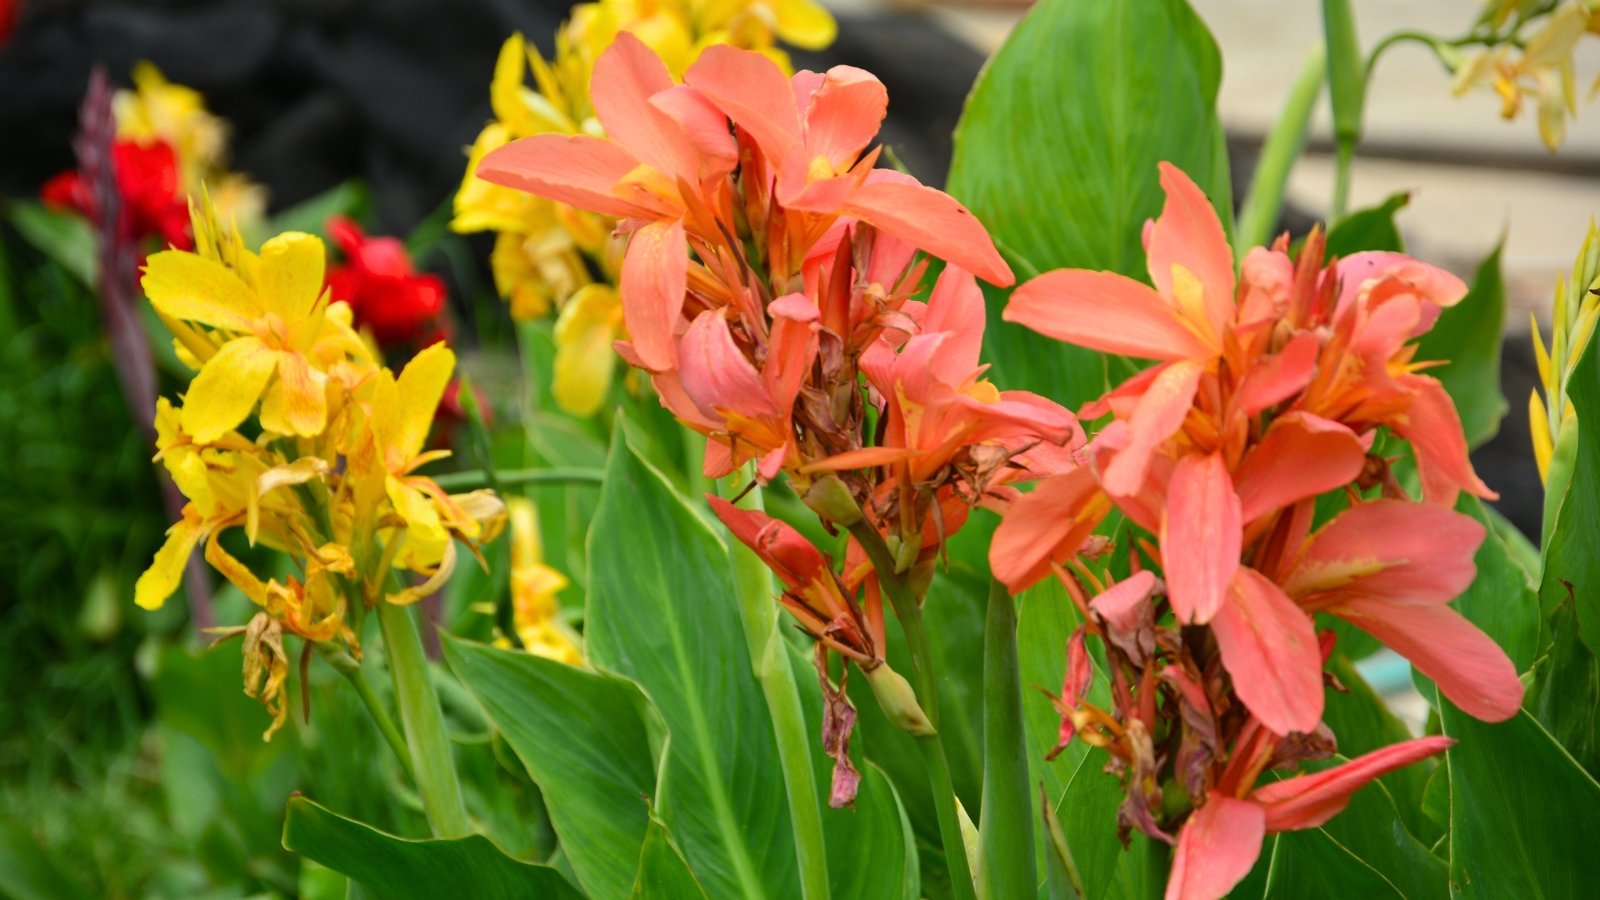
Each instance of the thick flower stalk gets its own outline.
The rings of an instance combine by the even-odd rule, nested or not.
[[[142,283],[151,303],[176,336],[177,355],[197,371],[179,405],[162,398],[158,408],[159,457],[189,502],[137,586],[136,601],[146,609],[158,608],[177,587],[185,560],[203,543],[206,560],[261,608],[252,624],[240,630],[247,639],[247,672],[252,659],[269,674],[262,699],[276,715],[268,736],[284,722],[282,632],[295,634],[325,652],[359,653],[354,626],[367,608],[379,603],[410,604],[444,583],[456,561],[456,540],[472,548],[496,535],[504,520],[504,508],[490,492],[450,496],[416,469],[447,452],[424,450],[430,426],[454,366],[454,354],[442,344],[424,349],[397,376],[379,364],[352,328],[349,306],[331,301],[324,287],[325,252],[320,239],[295,232],[277,236],[253,253],[205,207],[195,208],[196,251],[167,250],[149,257]],[[232,529],[291,558],[298,573],[283,578],[261,577],[226,548],[221,538]],[[397,573],[412,573],[423,581],[412,586]]]
[[[480,162],[490,152],[514,140],[537,134],[594,135],[605,131],[589,92],[596,60],[621,32],[633,34],[658,54],[678,76],[709,46],[730,45],[761,52],[789,71],[789,62],[778,41],[814,50],[832,43],[836,28],[829,12],[812,0],[754,0],[631,3],[605,0],[577,5],[557,35],[555,56],[547,61],[517,33],[501,47],[489,93],[495,119],[483,129],[470,151],[467,169],[455,199],[454,230],[464,233],[494,231],[497,236],[490,262],[497,290],[510,304],[515,319],[543,318],[553,306],[560,310],[555,333],[557,352],[552,390],[559,405],[577,415],[593,415],[604,402],[616,368],[611,342],[625,336],[617,291],[619,249],[611,234],[617,224],[606,216],[490,184],[476,174]],[[526,84],[531,69],[534,86]]]
[[[1565,432],[1570,431],[1576,416],[1567,396],[1567,386],[1579,357],[1589,342],[1600,314],[1600,233],[1592,222],[1569,277],[1558,280],[1553,304],[1550,341],[1547,348],[1536,321],[1532,324],[1533,341],[1543,395],[1537,387],[1529,396],[1529,416],[1532,440],[1541,480],[1548,484],[1551,462]]]
[[[1341,808],[1349,792],[1384,771],[1444,749],[1438,738],[1388,748],[1335,769],[1256,787],[1262,771],[1334,753],[1334,737],[1323,723],[1324,665],[1332,639],[1315,631],[1316,613],[1339,617],[1397,650],[1467,713],[1493,722],[1515,715],[1523,693],[1515,668],[1496,644],[1447,604],[1472,583],[1483,526],[1452,509],[1461,491],[1494,497],[1473,471],[1453,402],[1415,357],[1415,342],[1467,289],[1453,276],[1396,253],[1360,253],[1326,265],[1319,233],[1292,259],[1284,242],[1249,251],[1236,278],[1230,246],[1208,199],[1180,170],[1162,164],[1166,206],[1144,232],[1152,287],[1117,274],[1079,270],[1048,272],[1016,290],[1004,316],[1062,341],[1158,362],[1085,408],[1084,418],[1110,418],[1080,454],[1011,505],[990,549],[993,570],[1014,592],[1054,573],[1062,579],[1087,622],[1069,646],[1068,674],[1060,700],[1063,743],[1075,737],[1108,749],[1128,788],[1118,823],[1179,846],[1168,898],[1220,898],[1251,868],[1264,833],[1316,825]],[[1132,524],[1126,550],[1132,576],[1109,584],[1084,562],[1108,549],[1093,530],[1113,506]],[[1105,646],[1114,709],[1101,710],[1085,698],[1091,674],[1083,633],[1098,634]],[[1376,443],[1384,433],[1410,441],[1424,500],[1414,502]],[[1317,516],[1318,499],[1332,493],[1346,508],[1323,523]]]

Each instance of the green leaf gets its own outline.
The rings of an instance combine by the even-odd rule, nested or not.
[[[1352,213],[1338,222],[1328,233],[1326,241],[1326,252],[1328,256],[1344,257],[1360,251],[1383,251],[1404,252],[1404,242],[1395,221],[1395,214],[1409,203],[1410,193],[1400,192],[1391,195],[1378,205]]]
[[[1575,598],[1567,598],[1548,620],[1554,642],[1535,667],[1533,683],[1524,705],[1564,748],[1593,775],[1600,776],[1600,665],[1585,643],[1577,618]]]
[[[37,898],[41,900],[82,900],[90,895],[75,884],[55,865],[23,824],[4,820],[0,825],[0,894],[22,898]]]
[[[957,127],[948,188],[988,227],[1020,278],[1062,267],[1084,267],[1143,277],[1142,223],[1159,213],[1163,200],[1156,163],[1167,160],[1186,171],[1210,196],[1225,224],[1232,221],[1226,152],[1214,106],[1222,70],[1216,43],[1184,0],[1135,0],[1107,3],[1044,0],[1032,9],[981,73]],[[1032,389],[1074,408],[1101,393],[1108,382],[1107,360],[1098,354],[1052,341],[1000,318],[1006,293],[990,288],[986,342],[992,378],[1004,387]],[[1119,360],[1110,380],[1119,381],[1133,370]]]
[[[328,218],[337,215],[345,216],[357,220],[361,219],[370,205],[369,193],[362,182],[353,179],[341,183],[313,197],[307,199],[272,216],[266,229],[269,235],[290,231],[297,231],[323,235]]]
[[[1454,891],[1464,898],[1525,898],[1529,900],[1558,900],[1589,895],[1600,876],[1593,848],[1600,846],[1600,786],[1526,711],[1503,723],[1487,724],[1467,716],[1447,701],[1439,701],[1442,731],[1459,742],[1447,752],[1451,788],[1450,827],[1450,876]]]
[[[1264,843],[1262,861],[1270,860],[1263,897],[1267,900],[1397,900],[1410,899],[1370,865],[1322,829],[1312,829],[1306,831],[1286,832]],[[1234,896],[1245,896],[1238,891]]]
[[[646,798],[656,793],[656,751],[661,740],[650,720],[656,717],[640,688],[620,677],[586,671],[525,653],[496,649],[445,635],[444,644],[449,665],[480,702],[542,792],[552,822],[579,883],[596,900],[630,896],[649,824]]]
[[[1036,888],[1035,849],[1027,754],[1022,717],[1015,601],[998,580],[991,585],[985,633],[984,694],[985,757],[980,826],[980,861],[976,875],[983,895],[994,898],[1026,896]]]
[[[24,239],[86,286],[94,287],[98,280],[97,243],[93,228],[87,219],[74,213],[53,211],[34,201],[12,200],[5,204],[5,217]]]
[[[1344,654],[1335,652],[1327,669],[1345,687],[1343,691],[1326,691],[1324,720],[1336,737],[1339,753],[1350,759],[1414,737],[1406,725],[1397,718]],[[1413,833],[1432,840],[1443,834],[1422,813],[1422,803],[1429,777],[1436,763],[1423,761],[1386,774],[1379,779],[1392,796],[1406,826]]]
[[[1445,862],[1434,854],[1409,830],[1384,782],[1380,780],[1357,791],[1346,808],[1318,830],[1361,864],[1348,867],[1354,869],[1371,869],[1408,900],[1448,900],[1448,870]],[[1298,835],[1279,850],[1298,862],[1305,849]],[[1346,752],[1341,758],[1306,766],[1307,770],[1325,769],[1344,762],[1350,754]],[[1354,897],[1363,895],[1351,889],[1339,896]],[[1303,895],[1291,892],[1283,896],[1296,897]],[[1326,852],[1326,847],[1318,847],[1316,853]],[[1427,769],[1418,772],[1426,777]]]
[[[1431,330],[1421,338],[1416,358],[1420,360],[1445,360],[1449,363],[1428,372],[1441,381],[1455,403],[1469,447],[1477,448],[1495,435],[1508,407],[1500,386],[1501,334],[1505,310],[1505,290],[1501,264],[1503,241],[1479,265],[1466,295],[1458,304],[1444,310]]]
[[[690,900],[707,896],[679,850],[673,843],[665,825],[660,819],[650,816],[638,864],[637,876],[629,896],[634,900]]]
[[[1594,437],[1600,433],[1600,353],[1592,336],[1568,378],[1568,395],[1577,419],[1564,424],[1562,444],[1568,443],[1565,429],[1577,429],[1569,477],[1555,470],[1561,455],[1551,462],[1550,485],[1569,484],[1545,536],[1540,604],[1548,614],[1570,595],[1575,599],[1578,625],[1590,652],[1600,655],[1600,567],[1595,564],[1600,558],[1600,438]]]
[[[1540,629],[1540,605],[1527,573],[1489,516],[1486,507],[1476,498],[1463,493],[1456,507],[1486,526],[1487,534],[1475,557],[1477,575],[1468,590],[1453,602],[1454,606],[1505,650],[1519,672],[1524,672],[1532,665],[1538,649]]]
[[[555,868],[511,859],[482,834],[447,840],[408,840],[385,833],[332,812],[305,797],[293,797],[288,804],[283,839],[284,847],[341,873],[383,898],[428,898],[469,895],[477,900],[532,897],[579,900],[583,897]]]
[[[703,519],[690,508],[656,469],[636,455],[618,431],[609,456],[606,479],[590,534],[586,650],[593,664],[633,679],[655,702],[671,734],[659,789],[658,808],[708,893],[714,896],[798,896],[794,849],[775,743],[765,703],[751,670],[733,590],[726,548]]]

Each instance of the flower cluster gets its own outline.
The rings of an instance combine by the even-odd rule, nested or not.
[[[121,204],[116,230],[120,239],[133,244],[155,236],[163,245],[192,246],[186,197],[206,191],[223,215],[248,224],[260,220],[265,208],[265,190],[226,168],[226,124],[205,109],[202,96],[190,88],[168,82],[154,65],[144,61],[133,68],[134,89],[117,91],[112,99],[117,133],[111,149],[111,163]],[[72,210],[97,221],[100,213],[94,189],[77,170],[54,175],[41,189],[42,200],[54,207]]]
[[[557,595],[570,583],[563,574],[543,561],[536,507],[526,497],[514,497],[507,500],[511,549],[511,589],[513,626],[523,647],[527,652],[571,665],[581,665],[583,661],[580,636],[562,619]]]
[[[358,224],[341,215],[327,221],[327,234],[343,255],[345,261],[327,270],[327,285],[333,298],[350,305],[355,327],[368,331],[385,356],[402,355],[448,339],[445,284],[435,275],[417,273],[403,242],[394,237],[369,237]]]
[[[788,76],[765,55],[722,45],[705,50],[679,83],[654,51],[623,33],[596,64],[590,93],[608,138],[547,134],[519,140],[486,156],[477,171],[484,179],[612,218],[625,245],[619,273],[622,309],[630,339],[616,346],[627,360],[648,374],[662,402],[685,424],[708,437],[704,474],[719,478],[750,462],[762,482],[783,473],[826,522],[870,532],[887,549],[894,574],[929,574],[945,538],[963,524],[969,507],[1007,496],[1007,482],[1026,477],[1036,458],[1069,453],[1083,437],[1071,413],[1034,394],[1000,391],[982,377],[983,297],[973,274],[1006,285],[1013,277],[980,224],[952,198],[897,172],[873,168],[879,153],[868,148],[886,112],[887,91],[871,74],[846,66]],[[816,639],[884,681],[881,601],[865,549],[853,542],[842,576],[797,535],[760,515],[717,506],[734,533],[764,556],[790,586],[784,603]],[[948,261],[926,301],[916,299],[926,267],[917,250]]]
[[[247,627],[228,630],[246,637],[246,689],[259,694],[276,716],[268,736],[285,720],[282,689],[288,667],[281,648],[285,630],[323,648],[341,644],[358,653],[356,624],[367,607],[378,602],[411,603],[445,583],[455,563],[457,539],[474,549],[502,528],[505,508],[489,491],[450,496],[416,469],[448,453],[423,450],[433,418],[454,369],[454,353],[438,343],[418,353],[398,376],[381,366],[351,326],[351,308],[331,300],[324,286],[325,250],[319,238],[299,233],[283,233],[250,252],[236,233],[219,228],[214,211],[197,205],[193,221],[195,251],[167,250],[150,256],[141,283],[156,312],[174,333],[178,357],[196,371],[178,406],[162,398],[157,406],[158,457],[189,502],[136,587],[136,603],[153,610],[177,589],[188,556],[203,543],[206,560],[262,609]],[[296,573],[262,578],[224,546],[222,536],[233,530],[292,559]],[[411,585],[402,573],[414,573],[424,580]],[[253,415],[260,428],[242,430]]]
[[[1168,898],[1219,898],[1250,869],[1265,833],[1317,825],[1342,808],[1350,792],[1383,772],[1444,749],[1440,738],[1403,743],[1323,772],[1256,786],[1263,770],[1333,753],[1334,737],[1323,723],[1324,673],[1333,634],[1315,631],[1317,613],[1342,619],[1393,647],[1470,715],[1497,721],[1515,714],[1523,692],[1514,667],[1496,644],[1447,604],[1473,581],[1483,526],[1452,508],[1461,492],[1493,497],[1471,468],[1454,403],[1414,356],[1415,342],[1467,289],[1456,277],[1399,254],[1361,253],[1327,264],[1317,232],[1292,259],[1285,243],[1249,251],[1238,277],[1222,226],[1205,195],[1179,169],[1162,164],[1166,206],[1144,232],[1152,287],[1117,274],[1079,270],[1049,272],[1017,289],[1004,317],[1071,344],[1158,361],[1083,410],[1084,419],[1110,417],[1078,457],[1010,506],[991,546],[992,569],[1014,592],[1057,572],[1088,623],[1072,640],[1061,707],[1063,744],[1074,737],[1107,748],[1128,789],[1118,822],[1179,846]],[[1113,507],[1151,538],[1129,538],[1129,577],[1106,584],[1080,558],[1108,551],[1094,530]],[[1101,710],[1085,698],[1092,668],[1082,639],[1086,630],[1102,639],[1115,710]],[[1425,502],[1408,497],[1396,461],[1377,452],[1384,431],[1410,442]]]
[[[596,60],[621,32],[633,34],[662,57],[673,74],[681,74],[708,46],[731,45],[759,51],[787,69],[788,60],[776,41],[814,49],[832,42],[836,28],[830,15],[813,0],[738,0],[712,3],[699,0],[640,4],[623,0],[602,0],[578,5],[557,36],[555,56],[547,62],[516,33],[502,45],[489,94],[496,119],[484,128],[471,149],[467,170],[455,199],[454,230],[464,233],[492,231],[497,235],[490,263],[496,286],[518,320],[540,318],[554,306],[561,310],[555,333],[557,353],[552,391],[560,406],[577,415],[593,415],[603,403],[617,367],[609,345],[624,333],[616,285],[620,258],[611,234],[615,224],[607,216],[496,186],[477,177],[476,169],[486,155],[511,141],[537,134],[598,135],[605,130],[589,91]],[[525,86],[531,68],[535,89]]]
[[[1532,325],[1533,341],[1544,398],[1540,397],[1538,388],[1531,392],[1529,400],[1529,419],[1532,440],[1541,480],[1547,483],[1552,459],[1566,434],[1577,432],[1567,427],[1575,415],[1567,395],[1567,386],[1579,356],[1588,344],[1600,315],[1600,232],[1592,221],[1569,278],[1558,280],[1553,304],[1550,346],[1545,347],[1536,321]]]
[[[1501,115],[1508,120],[1518,117],[1526,99],[1534,100],[1541,139],[1552,152],[1558,149],[1565,140],[1568,117],[1576,117],[1578,88],[1575,83],[1574,52],[1584,33],[1600,35],[1600,0],[1566,0],[1529,16],[1529,5],[1509,0],[1491,0],[1482,23],[1492,31],[1484,41],[1488,46],[1456,64],[1454,90],[1457,96],[1478,88],[1491,87],[1501,99]],[[1542,22],[1537,31],[1524,40],[1518,36],[1521,30],[1542,14]],[[1596,80],[1589,96],[1600,90],[1600,79]],[[1499,34],[1508,24],[1512,26],[1508,34]]]

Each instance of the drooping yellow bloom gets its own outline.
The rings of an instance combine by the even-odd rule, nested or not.
[[[1485,49],[1464,61],[1456,70],[1454,93],[1459,96],[1475,88],[1489,86],[1501,97],[1501,116],[1509,120],[1519,116],[1525,99],[1535,101],[1540,137],[1551,151],[1558,149],[1565,139],[1567,120],[1578,112],[1573,54],[1579,40],[1587,30],[1600,33],[1600,4],[1592,0],[1572,0],[1557,7],[1520,50],[1509,41]]]
[[[1563,431],[1573,422],[1574,411],[1567,397],[1567,386],[1575,365],[1594,332],[1600,311],[1600,233],[1592,220],[1589,229],[1569,277],[1558,280],[1552,315],[1552,333],[1548,348],[1543,341],[1536,320],[1532,327],[1532,336],[1544,398],[1536,388],[1529,397],[1530,424],[1536,459],[1542,481],[1548,481],[1550,460],[1561,440]]]
[[[610,285],[590,284],[574,294],[563,308],[555,326],[554,341],[556,347],[552,393],[562,408],[576,415],[589,416],[598,411],[605,401],[616,370],[612,350],[613,343],[625,335],[620,297],[616,289]]]
[[[511,538],[511,582],[514,627],[527,652],[571,665],[582,665],[583,657],[578,636],[561,618],[557,595],[569,584],[565,576],[543,562],[535,507],[526,497],[514,497],[507,502]]]
[[[450,496],[418,469],[448,453],[425,449],[436,411],[454,368],[454,354],[442,343],[420,353],[396,378],[349,327],[348,306],[329,302],[323,287],[324,256],[321,241],[303,234],[281,234],[253,253],[233,231],[223,228],[205,198],[192,206],[193,253],[169,252],[152,255],[142,283],[196,374],[178,405],[163,397],[157,408],[158,457],[188,502],[135,589],[139,606],[156,609],[179,587],[187,560],[203,544],[205,560],[261,609],[248,625],[218,632],[244,638],[246,689],[275,715],[268,737],[284,720],[285,634],[317,644],[337,643],[357,655],[359,618],[376,602],[409,603],[436,590],[451,573],[459,540],[475,554],[504,527],[505,506],[488,490]],[[296,575],[263,578],[228,550],[219,538],[237,527],[250,542],[289,556]],[[248,439],[240,430],[254,413],[260,436]]]

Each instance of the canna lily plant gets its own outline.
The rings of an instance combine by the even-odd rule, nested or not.
[[[1471,456],[1499,420],[1499,251],[1468,280],[1406,252],[1385,209],[1344,210],[1367,71],[1393,37],[1362,56],[1348,2],[1324,2],[1325,45],[1301,79],[1236,220],[1215,97],[1219,68],[1207,29],[1182,0],[1037,4],[983,74],[964,110],[946,190],[890,166],[879,136],[893,107],[884,82],[854,65],[798,71],[780,45],[819,49],[835,37],[832,17],[809,1],[598,3],[575,7],[547,59],[513,35],[494,62],[491,108],[452,203],[454,231],[495,233],[488,269],[515,322],[517,366],[496,366],[492,327],[462,337],[460,382],[446,286],[393,239],[335,217],[328,238],[288,231],[255,246],[186,180],[188,225],[171,225],[166,188],[150,225],[171,246],[145,259],[140,284],[187,377],[155,405],[156,454],[185,500],[133,599],[154,610],[179,590],[195,553],[239,592],[249,614],[213,634],[241,640],[246,691],[268,707],[267,737],[287,731],[314,749],[336,707],[290,715],[318,657],[352,689],[397,763],[393,834],[333,810],[341,796],[315,785],[288,801],[283,846],[379,896],[1146,898],[1581,895],[1600,794],[1595,736],[1599,456],[1583,436],[1600,410],[1594,235],[1561,285],[1532,407],[1535,458],[1548,486],[1538,546],[1495,511],[1514,486]],[[1305,235],[1275,234],[1287,171],[1325,78],[1340,152],[1334,209]],[[1520,36],[1541,21],[1576,34],[1580,2],[1542,10],[1494,4],[1466,41],[1430,40],[1442,59],[1470,43],[1520,92],[1548,73],[1504,73],[1509,46],[1538,61],[1553,51]],[[140,129],[196,112],[144,73]],[[1414,693],[1427,714],[1402,721],[1370,683],[1399,668],[1384,691]]]

